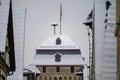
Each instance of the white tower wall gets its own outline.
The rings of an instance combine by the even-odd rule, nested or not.
[[[114,3],[117,1],[113,0],[109,0],[111,4],[109,9],[107,11],[106,8],[106,2],[107,0],[95,0],[95,71],[96,75],[95,73],[96,80],[116,80],[116,67],[117,63],[116,58],[116,39],[114,35],[115,27],[116,20],[115,17],[116,17],[115,8],[116,4]],[[106,16],[106,13],[108,13],[108,16]],[[107,22],[105,22],[105,19],[107,19]],[[105,27],[106,26],[108,27]]]
[[[0,52],[5,52],[5,51],[6,37],[7,31],[8,17],[9,13],[9,6],[10,0],[0,0]]]

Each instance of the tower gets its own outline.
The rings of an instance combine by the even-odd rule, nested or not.
[[[112,0],[104,0],[98,1],[100,0],[94,0],[94,5],[92,17],[93,20],[89,22],[85,22],[88,24],[85,24],[91,27],[91,25],[93,29],[92,30],[93,32],[91,33],[94,33],[93,38],[93,43],[96,43],[91,46],[94,46],[92,50],[93,50],[92,57],[92,62],[93,66],[91,66],[91,74],[93,75],[91,79],[94,80],[116,80],[117,77],[116,76],[117,68],[116,70],[117,65],[117,61],[116,57],[117,53],[116,41],[117,41],[114,34],[116,25],[116,1]],[[88,20],[90,20],[89,18]]]
[[[48,80],[46,79],[55,80],[65,80],[69,79],[70,80],[74,79],[76,80],[80,80],[82,79],[87,80],[87,65],[85,63],[84,59],[81,55],[81,52],[78,46],[70,39],[68,35],[55,35],[51,36],[42,43],[39,47],[39,48],[36,49],[36,52],[32,63],[30,64],[36,66],[40,72],[40,75],[35,77],[37,77],[37,80]]]
[[[95,47],[95,66],[96,76],[96,80],[114,80],[112,79],[116,80],[116,74],[117,68],[116,70],[117,64],[116,58],[117,53],[116,48],[117,50],[116,45],[117,47],[116,43],[116,39],[114,35],[116,23],[116,1],[114,0],[107,0],[103,1],[105,0],[99,1],[100,0],[95,0],[95,28],[95,34],[96,32],[95,40],[95,44],[96,42]]]
[[[24,34],[25,36],[24,32],[25,28],[24,24],[25,20],[25,9],[16,9],[14,6],[13,11],[13,27],[14,31],[15,45],[15,54],[16,66],[16,70],[13,74],[13,75],[7,77],[7,80],[23,80],[23,62],[24,58],[23,60],[24,54]]]

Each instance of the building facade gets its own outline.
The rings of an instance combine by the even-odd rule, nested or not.
[[[120,10],[119,9],[120,5],[120,1],[118,0],[116,0],[116,30],[115,35],[117,38],[117,80],[120,80]]]
[[[93,39],[92,42],[93,40],[92,58],[91,75],[91,79],[94,80],[116,80],[117,78],[116,74],[117,70],[116,71],[117,64],[117,60],[116,62],[117,53],[116,55],[117,51],[116,48],[117,44],[116,43],[116,39],[114,35],[116,23],[116,1],[112,0],[95,0],[94,2],[92,18],[93,18],[92,22],[93,23],[88,25],[91,26],[92,24],[92,33],[95,33],[91,35],[93,35]]]
[[[26,15],[25,10],[24,8],[19,8],[13,7],[13,23],[14,35],[15,41],[14,39],[15,43],[15,54],[16,66],[16,70],[13,74],[12,76],[8,76],[7,79],[8,80],[23,80],[23,68],[24,64],[23,66],[24,60],[24,47],[25,43],[24,45],[25,35],[25,13]]]
[[[36,78],[40,75],[40,71],[38,69],[35,65],[28,65],[30,66],[25,66],[23,72],[23,77],[24,75],[23,80],[38,80]]]
[[[12,10],[12,4],[10,0],[1,0],[0,3],[1,3],[0,6],[0,80],[7,80],[7,76],[11,76],[15,70],[15,57],[14,44],[13,25]]]
[[[90,74],[94,72],[94,67],[93,69],[94,65],[94,60],[95,62],[94,57],[95,56],[94,49],[94,45],[93,47],[94,43],[94,31],[93,18],[93,9],[89,14],[86,20],[83,24],[87,26],[88,28],[88,33],[89,47],[89,79],[91,80],[91,77],[94,75]],[[93,80],[94,80],[94,79],[93,78]]]
[[[116,23],[116,1],[114,0],[100,0],[102,1],[96,0],[95,3],[95,79],[98,80],[116,80],[117,76],[116,75],[117,60],[116,62],[117,53],[116,55],[117,52],[116,47],[116,39],[114,35]]]
[[[37,80],[74,80],[72,79],[77,80],[86,80],[88,79],[87,72],[87,65],[85,63],[84,59],[81,55],[81,52],[78,46],[76,46],[70,38],[66,35],[58,35],[60,36],[55,35],[50,37],[44,42],[43,41],[43,45],[42,43],[39,48],[36,49],[36,53],[34,57],[32,65],[35,65],[38,69],[40,73],[40,74],[41,75],[37,76]]]

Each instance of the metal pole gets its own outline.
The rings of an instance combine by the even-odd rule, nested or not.
[[[91,60],[90,52],[91,54],[91,48],[90,37],[91,39],[90,34],[90,30],[88,26],[88,34],[89,46],[89,68],[88,66],[89,72],[89,80],[90,80],[91,76],[90,78],[90,70],[91,72],[90,68],[91,70],[90,58]]]
[[[62,20],[62,5],[60,0],[60,36],[62,33],[62,28],[61,24]]]
[[[24,58],[25,48],[25,37],[26,25],[26,18],[27,12],[27,8],[25,8],[25,12],[24,23],[24,32],[23,45],[23,60],[24,63]],[[23,66],[24,66],[24,64],[23,62]],[[23,75],[22,78],[23,80]]]
[[[92,33],[92,59],[91,72],[91,79],[94,80],[95,80],[95,0],[94,0],[93,7],[93,21],[92,28],[93,26]]]

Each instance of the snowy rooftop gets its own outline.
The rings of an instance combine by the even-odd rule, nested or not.
[[[82,56],[81,57],[81,53],[79,47],[76,45],[75,44],[69,37],[68,35],[55,35],[48,38],[48,39],[43,42],[37,50],[32,63],[34,65],[84,65],[85,63],[85,62]],[[55,59],[57,58],[55,56],[57,52],[60,53],[61,57],[60,59],[62,59],[58,62],[57,63]],[[58,37],[61,41],[61,44],[57,45],[59,44],[56,44],[56,39],[58,39]],[[71,52],[67,52],[67,53],[68,54],[64,54],[62,53],[66,53],[65,50],[73,50],[72,54]],[[46,54],[42,51],[45,50],[47,54]],[[52,50],[52,55],[51,52],[47,51],[49,50]],[[77,53],[74,52],[78,51],[77,52]],[[39,54],[38,52],[39,49]],[[53,51],[56,50],[58,51]]]
[[[69,55],[61,55],[61,61],[60,62],[56,62],[55,59],[55,54],[51,55],[44,55],[36,54],[34,57],[34,59],[33,64],[36,65],[84,65],[85,63],[85,62],[82,56],[80,55],[73,55],[75,54]]]
[[[68,35],[53,35],[55,36],[51,36],[42,43],[39,48],[36,49],[76,49],[80,48],[76,45],[75,44],[69,37]],[[56,39],[59,37],[61,40],[61,44],[60,45],[56,45]]]
[[[24,69],[24,73],[32,72],[33,73],[40,73],[40,72],[35,65],[28,65],[30,66],[25,66]]]

